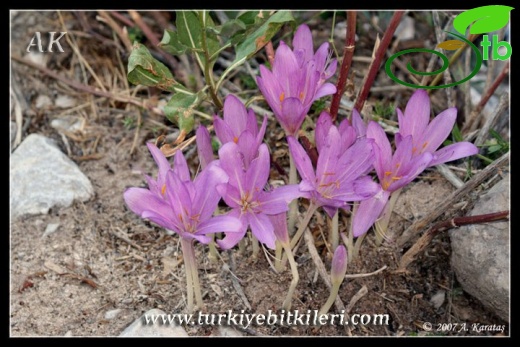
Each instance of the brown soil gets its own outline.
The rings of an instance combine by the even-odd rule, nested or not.
[[[158,307],[168,313],[185,313],[186,285],[178,236],[167,236],[157,225],[142,220],[126,208],[123,198],[124,189],[134,186],[146,186],[140,170],[155,175],[156,167],[144,144],[160,135],[175,132],[171,123],[143,110],[76,91],[26,66],[13,62],[13,83],[17,84],[25,100],[23,138],[31,133],[39,133],[56,140],[62,150],[72,158],[93,184],[96,195],[89,201],[61,209],[53,209],[46,215],[30,216],[11,221],[10,336],[116,336],[144,312]],[[352,334],[359,336],[459,335],[497,335],[492,333],[435,331],[438,325],[444,323],[473,323],[506,325],[503,335],[509,335],[508,324],[484,309],[480,303],[462,291],[450,266],[450,242],[446,233],[437,236],[429,247],[408,269],[408,273],[394,273],[404,251],[387,244],[376,248],[374,233],[370,232],[362,245],[359,258],[348,266],[348,274],[370,273],[386,265],[387,269],[376,275],[346,280],[341,287],[340,296],[345,306],[364,285],[368,292],[351,308],[351,314],[390,314],[389,326],[366,325],[352,327]],[[212,264],[207,257],[208,247],[196,245],[206,313],[224,313],[229,310],[262,313],[279,310],[291,280],[290,271],[277,274],[271,269],[263,253],[256,259],[251,258],[251,246],[249,242],[245,251],[221,252],[222,258]],[[397,236],[416,219],[427,213],[455,189],[433,168],[404,189],[396,206],[390,229]],[[77,19],[71,12],[63,12],[67,27],[77,41],[83,55],[110,90],[109,78],[114,78],[113,84],[120,93],[124,85],[115,50],[91,37],[87,38],[74,34],[82,29]],[[299,265],[300,280],[293,301],[293,308],[303,312],[318,310],[328,297],[328,289],[316,273],[315,266],[303,244],[295,257]],[[20,12],[12,19],[12,54],[24,55],[26,46],[35,31],[60,31],[61,26],[56,12]],[[341,326],[252,326],[242,334],[309,336],[342,336],[347,333]],[[66,54],[48,56],[47,68],[85,83],[78,59],[67,44]],[[53,107],[37,109],[34,102],[39,95],[48,95],[52,100],[61,95],[69,95],[85,106],[60,115],[64,110]],[[280,166],[287,167],[286,149],[275,121],[271,119],[266,139]],[[50,125],[50,121],[66,115],[85,119],[85,127],[73,136],[62,136]],[[331,262],[320,232],[327,234],[326,217],[321,210],[311,223],[317,247],[328,270]],[[137,119],[139,111],[142,122],[134,154],[130,154],[136,128],[123,125],[126,119]],[[209,326],[187,326],[187,334],[201,336],[216,334],[217,328]],[[90,13],[86,14],[93,27],[111,40],[111,32]],[[227,266],[231,266],[250,305],[250,311],[237,291]],[[441,290],[446,291],[446,300],[437,310],[429,300]],[[195,174],[198,164],[193,144],[185,152]],[[58,231],[42,237],[48,223],[59,223]],[[115,319],[105,320],[105,312],[117,308],[123,310]],[[286,180],[273,167],[271,179]],[[426,333],[423,328],[424,321],[432,323],[433,331]],[[367,68],[367,64],[355,65],[357,72]],[[150,98],[168,98],[156,93]],[[345,230],[345,222],[340,220],[340,229]],[[91,77],[88,84],[98,86]],[[410,93],[399,96],[406,101]]]

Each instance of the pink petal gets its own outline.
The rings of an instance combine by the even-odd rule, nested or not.
[[[245,182],[245,172],[243,166],[243,162],[241,153],[239,151],[239,147],[233,142],[228,142],[222,146],[219,150],[219,155],[221,168],[226,172],[229,177],[229,183],[238,188],[242,192],[244,191],[243,187]]]
[[[329,130],[327,137],[327,141],[318,158],[316,169],[316,175],[318,178],[318,185],[324,185],[330,183],[330,180],[335,178],[333,176],[338,174],[337,169],[338,160],[340,156],[340,146],[338,146],[341,140],[340,134],[336,127],[332,126]]]
[[[238,232],[234,232],[226,233],[224,239],[216,241],[220,248],[225,249],[230,249],[236,245],[245,235],[247,230],[248,224],[247,220],[243,214],[242,216],[238,210],[232,210],[226,215],[237,218],[241,221],[242,229]]]
[[[229,125],[233,132],[234,136],[239,136],[246,128],[247,123],[248,119],[248,114],[246,109],[244,105],[237,97],[232,94],[228,94],[225,99],[223,109],[223,117],[225,122]]]
[[[277,240],[283,244],[289,244],[290,240],[287,227],[287,219],[286,214],[285,212],[277,214],[268,216],[269,219],[274,228],[274,232]]]
[[[259,195],[258,201],[260,204],[259,209],[262,213],[270,215],[279,213],[284,212],[288,210],[288,204],[302,195],[297,184],[292,184],[278,187],[271,191],[267,192],[262,192]]]
[[[196,234],[202,235],[210,233],[223,232],[235,233],[239,233],[243,230],[242,222],[237,218],[233,216],[225,215],[219,215],[208,219],[198,224]]]
[[[418,144],[419,148],[418,147],[418,151],[423,152],[433,152],[437,150],[450,134],[454,126],[456,120],[457,114],[457,109],[453,107],[445,110],[435,117],[425,130]]]
[[[476,146],[471,143],[467,142],[459,142],[447,146],[439,150],[434,153],[434,158],[428,166],[433,166],[447,162],[452,161],[473,155],[478,154],[479,150]]]
[[[390,165],[392,156],[392,150],[388,139],[383,129],[377,122],[371,121],[368,125],[366,134],[367,138],[372,138],[375,140],[374,145],[375,143],[374,150],[376,159],[374,162],[374,166],[376,170],[378,176],[381,180],[384,176],[384,173],[387,167]]]
[[[329,130],[332,125],[332,121],[331,117],[329,113],[325,111],[322,111],[316,123],[315,132],[315,139],[316,147],[319,154],[326,141]]]
[[[191,181],[189,168],[187,164],[187,162],[181,150],[178,150],[175,155],[174,158],[174,166],[173,171],[179,178],[182,182],[184,182]]]
[[[211,216],[215,210],[221,197],[216,188],[217,186],[228,182],[228,176],[221,168],[215,165],[210,165],[201,171],[194,182],[195,188],[195,194],[192,205],[193,215],[197,215],[200,220],[205,220]]]
[[[412,181],[427,168],[433,157],[432,153],[424,153],[414,158],[408,164],[403,176],[401,176],[401,179],[397,180],[390,184],[387,190],[391,192],[401,188],[406,185]]]
[[[320,87],[319,87],[314,96],[314,99],[312,100],[317,100],[325,96],[334,94],[336,91],[337,90],[335,85],[331,83],[325,83]]]
[[[208,164],[214,160],[213,152],[210,135],[208,131],[205,126],[200,125],[196,132],[196,136],[197,152],[200,164],[203,170]]]
[[[282,116],[278,119],[283,127],[287,134],[293,136],[297,134],[303,122],[306,115],[304,108],[300,99],[294,97],[284,98],[284,100],[282,103]]]
[[[358,137],[360,137],[365,136],[367,131],[367,127],[358,111],[354,108],[352,112],[352,117],[351,122],[352,120],[352,125],[355,129]]]
[[[373,197],[369,199],[361,201],[356,212],[354,216],[353,225],[353,236],[358,237],[366,233],[369,229],[379,217],[388,201],[390,194],[388,191],[381,190]]]
[[[246,174],[244,190],[248,191],[252,194],[256,191],[261,191],[266,184],[269,177],[270,169],[270,158],[268,149],[266,144],[262,144],[258,150],[258,156],[253,160],[252,160],[249,168]]]
[[[223,145],[229,142],[233,142],[235,136],[232,130],[228,124],[223,120],[220,118],[214,115],[213,122],[216,136],[220,141]]]
[[[274,232],[274,228],[269,219],[265,214],[248,213],[247,216],[250,226],[251,230],[253,234],[260,242],[265,244],[268,248],[275,249],[275,244],[276,238]]]
[[[304,53],[304,61],[307,61],[313,58],[314,49],[313,44],[312,35],[310,30],[308,26],[302,23],[298,28],[294,36],[292,44],[294,50],[302,50]]]
[[[303,148],[295,138],[290,135],[287,139],[289,145],[289,149],[294,161],[298,171],[303,180],[310,182],[315,182],[316,178],[312,164],[311,160]]]
[[[171,166],[167,159],[159,148],[155,144],[148,142],[146,144],[155,161],[158,166],[157,185],[161,187],[165,184],[166,177],[166,173],[171,169]]]
[[[425,89],[418,89],[410,98],[406,106],[404,113],[404,123],[399,122],[400,131],[403,136],[411,135],[415,138],[419,138],[428,125],[430,117],[430,99]],[[399,120],[399,113],[398,118]]]

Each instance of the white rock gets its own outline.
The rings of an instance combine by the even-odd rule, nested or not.
[[[238,336],[242,336],[244,335],[240,332],[231,327],[225,326],[219,326],[218,328],[219,336],[225,337]]]
[[[66,332],[64,336],[65,337],[72,337],[73,335],[72,334],[72,330],[71,332],[70,330]]]
[[[404,16],[397,27],[395,31],[394,36],[398,37],[402,41],[410,40],[414,38],[415,36],[415,19],[409,16]]]
[[[106,312],[104,318],[107,320],[111,320],[117,317],[117,316],[121,311],[122,313],[122,309],[115,309]]]
[[[66,117],[57,118],[52,120],[50,124],[51,126],[60,132],[65,132],[63,131],[71,132],[73,133],[82,129],[83,129],[83,120],[76,117],[70,116],[64,116]]]
[[[38,47],[37,45],[35,46],[31,46],[31,52],[27,53],[24,57],[24,59],[26,59],[40,66],[45,67],[46,67],[49,58],[47,57],[49,56],[44,53],[42,53],[38,52]],[[44,45],[42,45],[42,47],[45,51],[47,47],[44,47]],[[36,43],[36,40],[32,43]]]
[[[59,95],[55,100],[55,106],[61,108],[67,108],[74,107],[76,104],[76,100],[66,95]]]
[[[46,95],[39,95],[36,99],[35,103],[35,107],[38,109],[46,108],[53,105],[52,100]]]
[[[158,319],[158,323],[146,325],[145,316],[149,317],[159,315],[167,315],[164,311],[157,309],[151,309],[145,313],[126,328],[123,331],[119,336],[122,337],[184,337],[188,335],[183,327],[173,324],[162,324],[161,318]]]
[[[53,141],[39,134],[31,134],[23,141],[11,155],[10,160],[10,205],[13,218],[28,214],[45,214],[53,207],[69,207],[74,200],[85,201],[91,198],[94,193],[92,185],[89,180],[69,158],[55,145]]]
[[[439,290],[436,294],[434,294],[430,300],[431,304],[433,305],[435,309],[439,309],[443,304],[445,300],[446,294],[447,293],[443,290]]]
[[[58,228],[60,224],[58,223],[49,223],[46,228],[42,236],[42,238],[43,238],[55,232]]]
[[[481,301],[484,305],[504,320],[509,321],[510,283],[510,225],[509,221],[470,225],[450,230],[449,234],[451,239],[452,253],[451,263],[458,279],[464,290]],[[510,174],[507,175],[479,198],[469,215],[477,215],[502,211],[510,209]]]

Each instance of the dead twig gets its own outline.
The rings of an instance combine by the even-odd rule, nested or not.
[[[402,247],[418,232],[423,229],[444,213],[452,208],[455,203],[462,200],[462,198],[475,189],[486,180],[491,177],[506,164],[509,163],[509,152],[508,152],[474,176],[463,186],[455,191],[449,196],[448,196],[444,202],[437,206],[428,214],[422,218],[416,221],[404,231],[397,241],[397,246]]]
[[[355,37],[356,21],[357,11],[347,11],[347,22],[346,41],[344,49],[343,59],[340,70],[340,75],[336,86],[337,90],[333,97],[331,104],[330,110],[330,114],[334,123],[339,109],[340,100],[345,90],[348,74],[350,69],[355,48]]]
[[[488,117],[484,125],[481,129],[474,143],[477,147],[478,146],[482,145],[488,136],[491,128],[495,123],[499,116],[508,108],[509,104],[509,93],[504,93],[501,97],[498,105],[493,114]]]
[[[396,11],[393,16],[387,29],[384,34],[380,44],[377,50],[374,58],[369,68],[369,71],[365,80],[362,88],[358,95],[354,108],[361,112],[371,87],[375,79],[376,75],[379,70],[381,63],[382,59],[385,55],[391,40],[396,29],[405,11]]]
[[[103,91],[88,85],[83,84],[75,80],[71,80],[53,71],[13,54],[11,55],[11,59],[38,70],[43,73],[76,89],[87,93],[107,98],[126,103],[128,103],[147,109],[152,112],[159,115],[164,116],[164,112],[160,109],[150,104],[144,100],[136,98],[132,98],[128,96],[115,94],[108,91]]]
[[[368,293],[368,289],[364,284],[359,291],[352,297],[348,305],[347,305],[345,313],[347,314],[350,313],[350,312],[356,303],[364,296]]]
[[[486,223],[505,220],[509,220],[509,211],[503,211],[492,213],[472,216],[458,217],[442,222],[436,224],[423,234],[418,240],[402,257],[397,272],[404,272],[409,264],[413,262],[416,257],[429,245],[432,240],[438,233],[454,228],[466,225]]]
[[[136,243],[129,239],[127,235],[119,228],[110,228],[109,231],[110,234],[124,241],[133,247],[139,250],[142,250],[141,246],[137,245]]]
[[[319,255],[314,243],[314,239],[312,233],[308,227],[304,233],[304,238],[306,242],[307,247],[313,261],[320,276],[330,291],[332,288],[332,284],[328,273]],[[343,303],[341,299],[338,294],[335,300],[335,306],[339,312],[345,312],[345,319],[349,322],[350,318]],[[344,325],[346,332],[348,336],[352,336],[352,333],[348,325]]]
[[[132,44],[127,34],[113,19],[106,11],[98,10],[100,11],[97,11],[101,18],[103,18],[104,22],[115,32],[123,44],[127,52],[131,52],[132,48]]]
[[[386,269],[387,267],[387,265],[385,265],[379,269],[375,271],[370,273],[356,274],[347,274],[346,273],[345,278],[359,278],[372,276],[380,273]]]
[[[252,308],[246,296],[238,279],[233,273],[234,272],[236,267],[235,264],[232,252],[228,250],[229,260],[229,265],[224,267],[231,275],[231,278],[233,286],[235,290],[243,302],[247,309],[251,310]],[[228,264],[223,264],[226,265]]]
[[[482,97],[481,100],[474,110],[471,113],[467,119],[462,129],[462,132],[470,132],[475,130],[479,125],[481,117],[480,116],[481,112],[487,103],[498,87],[509,73],[510,62],[508,61],[504,66],[500,73],[492,84]]]

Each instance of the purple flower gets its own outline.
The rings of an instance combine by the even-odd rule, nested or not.
[[[159,168],[157,181],[147,177],[149,189],[132,187],[126,190],[124,194],[124,198],[128,208],[142,218],[147,219],[169,230],[176,232],[184,239],[195,239],[202,243],[207,243],[211,240],[205,234],[219,232],[236,232],[241,230],[242,224],[237,218],[227,215],[212,217],[214,211],[221,197],[215,187],[228,181],[227,175],[219,166],[218,160],[213,162],[200,172],[193,182],[191,181],[188,167],[182,152],[178,151],[175,156],[175,168],[171,169],[166,158],[155,145],[147,144]]]
[[[327,113],[322,113],[317,123],[315,135],[317,147],[319,154],[315,172],[309,157],[303,148],[293,136],[288,136],[289,149],[302,180],[299,186],[305,197],[309,199],[317,206],[322,206],[331,218],[339,208],[348,208],[347,202],[364,200],[374,195],[380,187],[369,177],[364,175],[373,164],[374,156],[372,145],[373,140],[363,139],[356,140],[354,128],[341,134],[337,128],[333,126],[330,117]]]
[[[336,59],[329,62],[328,43],[324,43],[314,55],[312,38],[309,28],[303,25],[299,27],[294,39],[294,50],[291,50],[282,40],[276,51],[272,71],[268,70],[264,65],[260,66],[260,77],[256,77],[259,88],[287,135],[295,136],[299,130],[304,119],[314,101],[322,97],[336,92],[336,88],[333,84],[324,82],[335,72],[337,64]]]
[[[276,239],[273,225],[268,216],[288,211],[288,204],[294,199],[301,195],[297,185],[288,185],[277,188],[271,191],[264,191],[269,176],[270,168],[270,157],[266,144],[261,144],[258,151],[258,156],[251,161],[249,167],[245,169],[241,154],[237,144],[229,142],[220,148],[219,155],[222,169],[228,174],[230,180],[226,183],[220,183],[217,187],[227,205],[232,208],[228,215],[236,217],[242,221],[242,228],[240,232],[227,234],[225,238],[216,242],[224,249],[228,249],[236,245],[245,234],[249,225],[254,236],[261,242],[265,244],[270,248],[274,248]]]
[[[223,113],[223,119],[217,116],[214,117],[214,126],[216,135],[223,145],[231,141],[237,144],[241,153],[244,157],[244,162],[247,168],[253,158],[257,155],[259,147],[263,140],[267,124],[267,116],[264,116],[262,125],[259,131],[255,114],[252,109],[247,110],[241,101],[235,96],[231,94],[226,97],[224,102]]]
[[[388,201],[391,192],[401,188],[416,178],[429,165],[433,158],[432,154],[428,152],[423,153],[413,156],[413,144],[411,135],[404,137],[393,155],[390,143],[384,131],[378,123],[371,121],[368,126],[366,136],[374,141],[375,160],[374,165],[380,184],[380,190],[372,198],[361,202],[354,218],[353,225],[353,236],[357,237],[365,233],[380,215]]]
[[[203,170],[208,164],[214,160],[213,152],[210,135],[208,131],[204,126],[200,125],[196,132],[196,136],[197,152],[200,164]]]
[[[331,265],[331,282],[335,284],[341,284],[345,276],[347,268],[347,250],[343,245],[339,245],[336,249],[334,253]]]
[[[426,152],[433,153],[433,159],[428,166],[433,166],[450,161],[455,160],[478,153],[478,148],[469,142],[460,142],[449,145],[439,150],[437,150],[450,134],[456,121],[457,115],[457,109],[452,107],[445,110],[438,115],[430,122],[430,100],[426,91],[422,89],[418,89],[412,96],[407,103],[404,114],[400,109],[397,109],[399,125],[399,132],[395,135],[396,146],[399,147],[403,138],[407,136],[412,136],[412,154],[414,157]]]

